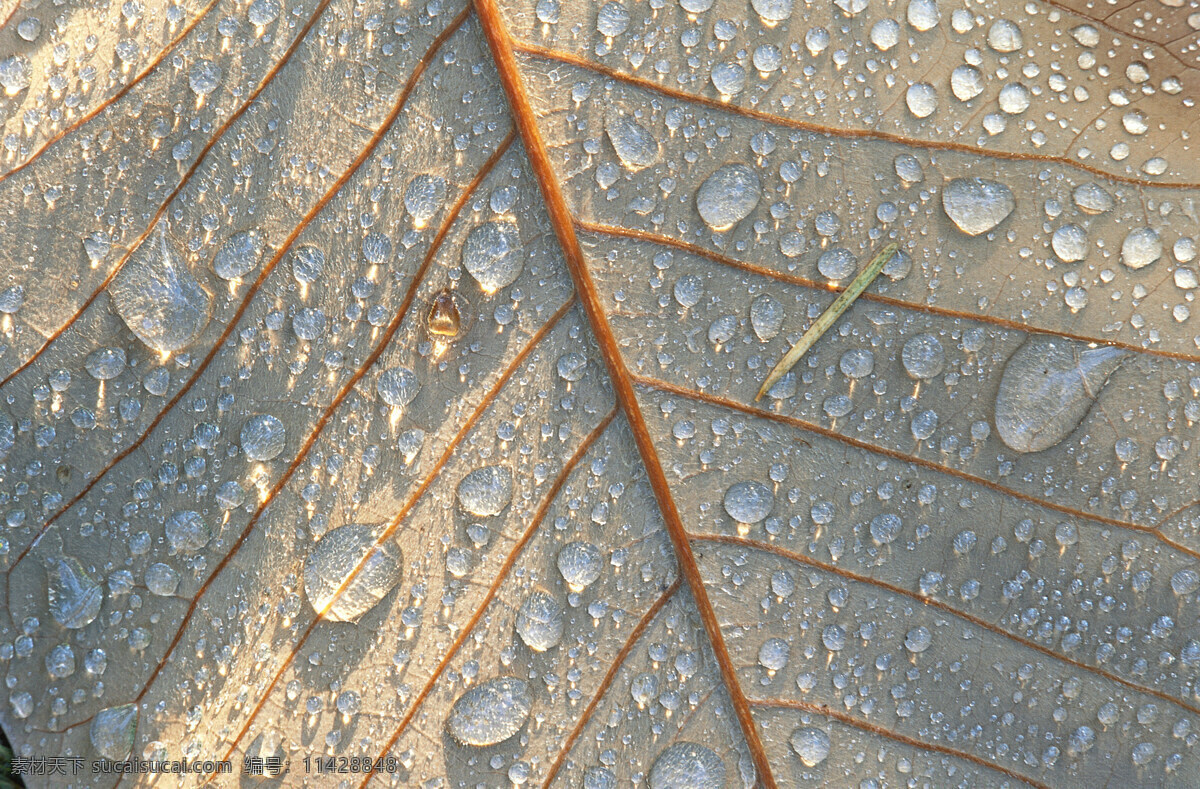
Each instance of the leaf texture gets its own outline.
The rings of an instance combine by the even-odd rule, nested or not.
[[[234,774],[181,776],[181,784],[254,785],[242,767],[278,757],[288,770],[267,785],[509,786],[1194,786],[1200,706],[1200,509],[1197,505],[1200,334],[1193,327],[1200,172],[1194,141],[1200,6],[1174,3],[714,0],[640,3],[519,0],[74,5],[0,4],[0,443],[1,659],[9,692],[0,719],[19,756],[229,760]],[[880,276],[760,402],[754,399],[767,374],[877,250],[900,245]],[[89,769],[77,776],[31,776],[30,785],[142,785]]]

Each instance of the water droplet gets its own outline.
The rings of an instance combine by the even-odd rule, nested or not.
[[[421,387],[421,383],[414,372],[406,367],[400,366],[382,372],[377,381],[376,390],[379,397],[388,405],[395,408],[405,408],[415,399]]]
[[[701,278],[695,275],[687,274],[678,279],[673,289],[673,295],[677,303],[686,308],[694,307],[699,303],[704,293],[704,284]]]
[[[410,180],[405,190],[404,199],[405,208],[415,224],[419,227],[423,226],[437,214],[445,200],[447,193],[446,181],[438,176],[427,174],[419,174]]]
[[[94,748],[103,758],[113,761],[122,761],[128,758],[132,750],[138,718],[136,703],[101,709],[92,720],[89,731],[89,738]]]
[[[264,414],[251,417],[244,425],[240,434],[240,444],[247,457],[256,461],[269,461],[278,456],[285,449],[286,432],[282,422],[272,415]]]
[[[557,557],[557,566],[562,577],[574,591],[582,591],[598,579],[601,573],[603,557],[599,548],[590,542],[576,541],[563,546]]]
[[[1073,202],[1085,213],[1093,215],[1098,215],[1106,212],[1114,206],[1114,200],[1108,192],[1094,182],[1089,182],[1077,186],[1072,193]]]
[[[1171,579],[1171,584],[1172,590],[1176,595],[1183,596],[1192,594],[1200,588],[1200,572],[1189,568],[1185,568],[1176,572]]]
[[[653,135],[636,121],[615,110],[610,110],[606,116],[606,133],[618,157],[627,169],[636,171],[652,165],[659,157],[659,144]]]
[[[274,21],[279,15],[281,10],[281,6],[278,0],[255,0],[249,6],[247,18],[254,26],[264,26]]]
[[[524,258],[517,226],[512,221],[496,220],[481,225],[470,231],[463,248],[462,257],[463,266],[477,282],[485,293],[491,294],[513,283],[523,270]]]
[[[630,12],[619,2],[609,2],[600,8],[597,19],[596,30],[606,37],[614,37],[623,34],[627,29],[630,23]]]
[[[117,377],[126,369],[126,354],[122,348],[102,348],[90,354],[85,361],[85,368],[94,379],[102,381],[110,380]]]
[[[914,336],[905,342],[902,351],[902,363],[908,375],[916,380],[928,380],[940,375],[944,370],[946,361],[943,347],[938,339],[934,335],[922,333]]]
[[[558,645],[562,638],[564,630],[563,608],[556,598],[546,591],[537,590],[522,603],[517,613],[516,630],[525,644],[536,652],[544,652]]]
[[[982,93],[985,86],[984,78],[982,72],[973,66],[965,65],[959,65],[951,72],[951,89],[957,99],[964,102],[969,101]]]
[[[513,494],[513,484],[512,475],[508,468],[497,466],[487,466],[469,472],[459,483],[457,489],[457,497],[460,505],[467,513],[480,517],[498,516],[511,502]]]
[[[998,97],[998,106],[1006,113],[1010,115],[1018,115],[1023,113],[1029,108],[1031,101],[1031,95],[1029,89],[1021,83],[1009,83],[1000,90]]]
[[[833,624],[825,627],[822,633],[822,641],[825,647],[831,651],[839,651],[845,647],[846,633],[845,629],[839,625]]]
[[[750,317],[752,329],[760,341],[766,342],[774,338],[780,333],[784,318],[784,309],[782,304],[770,294],[764,294],[755,299],[750,308]]]
[[[829,736],[824,730],[806,726],[797,728],[791,735],[790,742],[793,749],[806,767],[814,767],[827,759],[831,750],[831,741]]]
[[[526,681],[513,677],[499,677],[485,682],[467,691],[454,702],[446,722],[446,728],[449,734],[461,744],[481,747],[499,744],[518,733],[524,725],[532,709],[532,698]]]
[[[906,14],[908,22],[916,31],[925,32],[931,30],[937,26],[940,20],[940,11],[936,0],[911,0],[908,5]]]
[[[586,372],[588,360],[584,354],[572,352],[560,356],[556,364],[557,373],[564,381],[573,382],[580,381]]]
[[[68,629],[80,629],[94,621],[99,614],[103,598],[103,590],[100,584],[92,578],[80,563],[72,557],[59,556],[48,559],[46,564],[48,604],[52,615],[56,622]]]
[[[874,354],[868,349],[852,349],[841,355],[839,362],[839,368],[844,375],[855,380],[870,376],[874,369]]]
[[[987,35],[988,44],[993,50],[999,53],[1011,53],[1023,47],[1023,39],[1020,28],[1010,20],[1004,19],[997,19],[991,26]]]
[[[819,257],[817,265],[819,273],[830,280],[837,281],[847,279],[853,276],[857,269],[855,256],[847,249],[835,247],[826,251]]]
[[[748,216],[756,207],[761,197],[761,186],[758,176],[749,166],[742,164],[729,164],[720,168],[707,178],[697,191],[696,202],[699,213],[708,226],[716,232],[727,230]]]
[[[1121,262],[1131,269],[1137,270],[1150,265],[1160,259],[1163,251],[1162,241],[1157,231],[1148,227],[1142,227],[1133,230],[1127,234],[1122,243],[1121,252]]]
[[[354,622],[378,604],[401,580],[403,572],[401,549],[389,539],[376,547],[376,530],[367,525],[351,524],[330,530],[313,547],[305,561],[303,576],[305,593],[313,610],[318,613],[325,611],[325,617],[334,621]],[[359,568],[353,580],[347,580]]]
[[[723,501],[724,508],[728,515],[738,523],[747,524],[755,524],[765,519],[770,513],[774,505],[774,494],[770,488],[758,481],[741,481],[733,484],[726,490]]]
[[[648,781],[650,789],[722,789],[725,785],[725,766],[723,760],[712,750],[694,742],[680,741],[666,748],[658,757],[651,768]]]
[[[171,596],[175,595],[180,579],[179,573],[167,564],[161,563],[154,563],[147,568],[144,579],[146,588],[154,595],[163,596]]]
[[[1076,224],[1068,224],[1057,229],[1052,236],[1051,244],[1053,250],[1060,260],[1067,263],[1080,261],[1086,257],[1088,248],[1088,240],[1086,232],[1082,227]]]
[[[756,13],[761,17],[764,22],[769,24],[784,21],[790,18],[793,12],[793,0],[751,0],[751,4]]]
[[[226,280],[233,280],[244,276],[256,268],[265,248],[265,240],[261,234],[253,230],[235,233],[223,244],[214,257],[213,264],[214,274]]]
[[[771,671],[779,671],[786,667],[790,654],[790,647],[784,639],[778,638],[770,638],[761,645],[758,654],[758,662],[765,668]]]
[[[391,256],[393,248],[391,240],[384,233],[370,232],[363,240],[361,247],[364,258],[369,264],[377,266],[385,264]]]
[[[1015,201],[1011,190],[1004,184],[979,178],[955,178],[944,188],[942,195],[943,208],[946,214],[962,232],[974,236],[991,231],[1015,210]]]
[[[908,631],[905,637],[904,644],[905,648],[911,653],[915,654],[923,652],[928,649],[932,642],[932,635],[928,628],[924,626],[919,626]]]
[[[711,81],[714,86],[722,96],[733,96],[741,93],[745,88],[747,75],[745,69],[738,63],[723,62],[717,64],[712,68]]]
[[[16,285],[8,288],[0,292],[0,313],[11,315],[17,313],[23,305],[25,296],[24,289],[21,285]]]
[[[212,530],[200,514],[194,511],[177,511],[166,520],[165,530],[172,553],[194,553],[204,548],[212,538]]]
[[[29,60],[23,56],[16,55],[0,60],[0,87],[4,88],[5,93],[10,96],[15,95],[28,87],[31,80]]]
[[[1056,338],[1036,336],[1028,339],[1007,361],[996,398],[995,417],[997,432],[1006,445],[1016,451],[1025,453],[1045,450],[1057,444],[1073,432],[1083,420],[1110,376],[1117,369],[1128,352],[1122,349],[1110,347],[1087,348],[1084,344]]]
[[[310,284],[317,281],[323,274],[325,262],[325,255],[319,248],[306,245],[295,250],[290,257],[291,267],[295,279],[302,284]]]
[[[900,517],[891,513],[886,513],[875,516],[868,527],[872,538],[879,545],[889,544],[899,537],[903,528],[903,523]]]
[[[187,347],[207,324],[212,299],[190,274],[185,264],[169,245],[165,230],[160,230],[155,241],[139,246],[111,284],[109,292],[116,311],[131,331],[149,348],[163,354],[173,353]]]
[[[223,74],[222,70],[219,66],[207,59],[201,59],[194,64],[189,72],[189,85],[194,93],[199,97],[203,97],[213,92],[219,84]]]
[[[443,289],[436,294],[430,306],[427,316],[427,324],[429,332],[434,335],[450,339],[457,338],[462,328],[462,313],[465,307],[465,301],[450,289]]]
[[[909,86],[906,93],[906,104],[910,112],[917,118],[927,118],[936,111],[938,103],[938,96],[935,88],[928,83],[920,82]]]

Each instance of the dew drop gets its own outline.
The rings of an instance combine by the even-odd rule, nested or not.
[[[462,257],[463,266],[486,294],[491,294],[513,283],[523,270],[524,260],[518,229],[514,222],[502,220],[495,220],[483,224],[470,231],[463,248]]]
[[[998,19],[992,24],[987,34],[987,40],[990,47],[998,53],[1011,53],[1023,47],[1023,39],[1020,28],[1010,20],[1004,19]]]
[[[814,767],[827,759],[831,750],[831,740],[828,734],[822,729],[806,726],[795,729],[790,738],[790,745],[806,767]]]
[[[213,260],[214,273],[223,279],[230,280],[241,278],[256,268],[265,248],[265,241],[261,234],[253,230],[235,233],[220,247]]]
[[[1126,235],[1122,243],[1121,252],[1121,262],[1131,269],[1137,270],[1150,265],[1161,258],[1163,250],[1163,244],[1157,231],[1148,227],[1142,227],[1133,230]]]
[[[180,581],[180,574],[166,563],[154,563],[147,568],[144,580],[146,588],[154,595],[167,597],[175,595]]]
[[[455,292],[449,289],[443,289],[436,294],[430,306],[427,316],[427,327],[431,334],[449,339],[457,338],[462,329],[462,314],[465,304]]]
[[[765,23],[775,23],[787,20],[792,16],[794,4],[793,0],[751,0],[752,7]]]
[[[189,273],[185,264],[170,245],[164,229],[158,233],[156,241],[139,246],[110,286],[110,295],[116,311],[131,331],[150,349],[163,354],[170,354],[187,347],[208,323],[212,298]]]
[[[1051,242],[1052,248],[1057,257],[1064,262],[1070,263],[1082,260],[1086,257],[1088,249],[1088,240],[1086,232],[1082,227],[1076,224],[1068,224],[1059,228],[1054,232]]]
[[[1015,208],[1015,200],[1009,187],[1004,184],[979,178],[955,178],[944,188],[942,195],[943,208],[946,214],[960,230],[968,235],[975,236],[988,232],[1000,224]]]
[[[421,383],[414,372],[407,367],[400,366],[381,372],[377,381],[376,390],[379,397],[389,406],[396,408],[405,408],[415,399],[421,387]]]
[[[403,572],[401,549],[389,539],[375,546],[376,532],[370,525],[350,524],[329,531],[314,545],[305,561],[303,574],[305,594],[313,610],[319,614],[324,611],[327,618],[335,621],[354,622],[374,607],[400,582]],[[359,568],[353,579],[347,580]]]
[[[1058,444],[1079,426],[1112,373],[1119,367],[1128,351],[1106,346],[1090,348],[1083,344],[1057,338],[1031,337],[1007,361],[996,398],[995,417],[997,432],[1005,444],[1015,451],[1026,453],[1042,451]]]
[[[774,506],[774,494],[770,488],[758,481],[741,481],[733,484],[726,490],[723,501],[724,508],[728,515],[738,523],[753,524],[760,522],[768,516]]]
[[[918,118],[927,118],[936,111],[938,103],[938,96],[935,88],[928,83],[920,82],[909,86],[905,97],[907,106],[912,115]]]
[[[303,284],[310,284],[317,281],[323,274],[325,262],[325,255],[320,249],[314,246],[306,245],[295,250],[290,257],[291,267],[294,279]]]
[[[603,559],[600,549],[592,543],[577,540],[562,547],[557,555],[557,567],[564,580],[575,591],[583,591],[600,577]]]
[[[875,516],[868,527],[872,538],[878,546],[893,543],[901,534],[903,527],[902,518],[889,512]]]
[[[127,704],[119,706],[106,708],[96,713],[89,728],[89,738],[92,745],[103,758],[113,761],[122,761],[128,758],[132,750],[138,718],[136,704]]]
[[[1114,206],[1114,200],[1110,194],[1095,182],[1088,182],[1075,187],[1072,193],[1072,198],[1076,205],[1085,213],[1093,215],[1103,214]]]
[[[761,645],[758,654],[758,663],[770,671],[778,671],[784,669],[788,662],[790,654],[790,646],[783,638],[770,638]]]
[[[921,380],[933,379],[944,371],[946,361],[944,349],[939,340],[931,334],[924,333],[913,336],[906,341],[903,347],[901,357],[903,365],[907,374],[914,379]]]
[[[23,286],[16,285],[8,288],[0,292],[0,313],[11,315],[16,313],[20,310],[24,303],[25,294]]]
[[[750,317],[752,329],[760,341],[766,342],[774,338],[780,333],[784,318],[784,309],[782,304],[770,294],[764,294],[755,299],[751,304]]]
[[[126,368],[126,353],[120,348],[102,348],[89,354],[85,361],[85,368],[95,380],[106,381],[118,377]]]
[[[932,642],[932,635],[928,628],[924,626],[919,626],[908,631],[905,637],[904,644],[905,648],[911,653],[916,654],[923,652],[929,648]]]
[[[664,750],[655,761],[650,770],[648,782],[650,789],[721,789],[725,786],[725,766],[723,761],[713,750],[693,742],[681,741],[675,743]]]
[[[526,681],[513,677],[499,677],[485,682],[467,691],[454,702],[446,722],[446,730],[455,740],[464,745],[481,747],[499,744],[518,733],[524,725],[532,709],[532,698]]]
[[[607,112],[605,128],[608,137],[619,159],[626,168],[632,171],[638,171],[653,164],[659,156],[659,144],[653,135],[636,121],[615,110]]]
[[[268,413],[251,417],[244,425],[240,434],[240,444],[246,456],[255,461],[269,461],[278,456],[285,449],[286,431],[281,421]]]
[[[959,65],[951,72],[951,89],[957,99],[964,102],[969,101],[982,93],[984,89],[984,77],[978,68],[968,65]]]
[[[194,553],[204,548],[212,538],[212,529],[200,514],[194,511],[177,511],[167,518],[165,525],[165,530],[172,554],[183,553]]]
[[[513,492],[513,484],[512,475],[508,468],[497,466],[487,466],[469,472],[459,483],[457,489],[457,496],[460,506],[468,513],[477,517],[486,517],[498,515],[511,503]]]
[[[624,33],[628,28],[631,18],[629,11],[619,2],[607,2],[600,10],[597,19],[596,30],[606,37],[615,37]]]
[[[696,202],[701,217],[710,228],[719,232],[731,228],[751,214],[761,198],[761,186],[758,176],[749,166],[742,164],[729,164],[720,168],[707,178],[697,191]]]
[[[219,84],[223,74],[222,69],[210,60],[202,59],[194,64],[189,72],[189,85],[191,89],[197,96],[202,97],[206,96],[213,92]]]
[[[100,612],[103,596],[103,590],[100,584],[91,577],[78,560],[64,555],[47,559],[47,595],[50,612],[56,622],[68,629],[80,629],[94,621]]]
[[[830,280],[837,281],[847,279],[853,276],[857,269],[855,256],[847,249],[835,247],[826,251],[819,257],[817,265],[819,273]]]
[[[419,227],[423,226],[431,220],[439,211],[446,198],[447,192],[446,180],[438,176],[427,174],[419,174],[410,180],[405,190],[404,197],[405,208],[415,224]]]
[[[554,596],[544,590],[536,590],[522,603],[517,613],[516,622],[516,630],[524,643],[535,652],[544,652],[558,645],[562,638],[564,630],[563,607]]]

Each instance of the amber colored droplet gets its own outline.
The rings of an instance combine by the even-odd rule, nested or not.
[[[449,338],[455,338],[461,331],[461,316],[455,295],[448,289],[443,289],[434,298],[429,311],[427,320],[430,333],[436,335]]]

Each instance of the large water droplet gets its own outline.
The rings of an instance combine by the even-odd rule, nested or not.
[[[163,229],[154,241],[139,246],[110,286],[110,296],[117,312],[131,331],[148,347],[160,353],[169,354],[187,347],[208,323],[211,297],[191,276],[182,260],[171,247]]]
[[[89,731],[89,738],[94,748],[103,758],[113,761],[122,761],[128,758],[133,746],[137,722],[137,705],[133,703],[99,710],[92,720]]]
[[[726,513],[737,522],[744,524],[754,524],[766,518],[774,507],[774,494],[770,488],[758,481],[743,481],[732,484],[725,492],[723,503]]]
[[[1080,261],[1086,257],[1088,248],[1088,240],[1086,231],[1080,226],[1076,224],[1067,224],[1057,229],[1052,236],[1051,242],[1052,248],[1058,258],[1067,263]]]
[[[332,530],[324,535],[311,550],[305,561],[304,576],[305,593],[313,610],[319,613],[326,610],[325,617],[335,621],[355,622],[382,600],[401,581],[403,570],[401,549],[388,539],[375,546],[376,532],[371,526],[350,524]],[[352,581],[347,579],[359,568]]]
[[[1015,200],[1009,187],[1004,184],[979,178],[956,178],[949,182],[942,192],[942,200],[945,213],[962,232],[974,236],[991,231],[1015,210]]]
[[[532,708],[532,699],[526,681],[512,677],[500,677],[486,682],[466,692],[455,701],[446,722],[446,728],[449,734],[461,744],[481,747],[495,745],[517,734],[524,725]]]
[[[256,268],[265,248],[265,240],[261,234],[253,230],[235,233],[223,244],[214,257],[213,264],[214,274],[226,280],[233,280],[244,276]]]
[[[536,652],[543,652],[557,646],[561,640],[564,630],[563,607],[554,596],[544,590],[537,590],[524,601],[517,612],[516,630],[526,645]]]
[[[793,0],[751,0],[751,4],[756,13],[768,24],[787,20],[793,14]]]
[[[292,254],[290,259],[293,276],[296,280],[304,284],[310,284],[316,281],[322,276],[325,263],[325,255],[319,248],[309,245],[298,247]]]
[[[760,341],[766,342],[777,336],[781,330],[784,319],[784,309],[782,304],[772,296],[767,293],[755,299],[750,308],[750,316],[752,329]]]
[[[48,559],[46,564],[48,605],[53,618],[61,625],[69,629],[80,629],[94,621],[100,612],[103,596],[103,590],[99,583],[91,577],[78,560],[64,555]]]
[[[1098,215],[1106,212],[1114,206],[1114,200],[1110,194],[1093,181],[1076,186],[1072,193],[1072,197],[1077,206],[1084,212],[1093,215]]]
[[[486,466],[470,472],[458,483],[457,495],[460,506],[467,512],[478,517],[498,516],[510,503],[513,495],[513,484],[512,475],[508,468],[498,466]]]
[[[574,591],[581,591],[596,581],[601,573],[603,558],[600,549],[588,542],[576,541],[566,545],[558,552],[557,565],[563,578]]]
[[[995,51],[1001,53],[1011,53],[1023,47],[1023,39],[1021,31],[1017,24],[1009,20],[1001,18],[996,20],[989,29],[987,39],[989,46]]]
[[[85,361],[85,368],[94,379],[102,381],[110,380],[117,377],[126,369],[126,354],[122,348],[102,348],[88,355]]]
[[[941,374],[945,367],[945,355],[943,347],[938,339],[930,334],[918,334],[906,341],[903,347],[901,358],[905,370],[910,377],[919,380],[931,379]]]
[[[712,750],[697,743],[682,741],[670,746],[661,753],[651,768],[648,781],[650,789],[722,789],[725,784],[725,766],[723,760]]]
[[[377,382],[376,390],[379,396],[387,405],[398,408],[403,408],[409,405],[416,397],[421,387],[420,382],[413,371],[405,367],[397,367],[382,372]]]
[[[659,144],[653,135],[637,122],[616,110],[612,110],[606,116],[605,128],[610,141],[618,157],[626,168],[636,171],[651,165],[657,160],[659,153]]]
[[[797,728],[791,735],[790,744],[804,765],[811,768],[823,762],[829,755],[831,748],[831,741],[829,735],[823,730],[818,728],[805,726]]]
[[[744,164],[729,164],[720,168],[705,180],[697,191],[696,202],[699,213],[708,226],[715,231],[727,230],[748,216],[756,207],[761,197],[761,185],[755,170]]]
[[[419,174],[409,181],[405,191],[404,198],[405,209],[412,218],[414,223],[419,227],[424,225],[438,213],[446,197],[447,191],[446,181],[438,176],[426,174]]]
[[[1110,376],[1117,369],[1128,352],[1120,348],[1106,347],[1087,348],[1085,344],[1057,338],[1035,336],[1028,339],[1007,361],[996,398],[995,417],[997,432],[1005,444],[1015,451],[1027,453],[1041,451],[1056,445],[1076,429],[1086,415]]]
[[[1146,267],[1160,259],[1163,251],[1163,246],[1159,233],[1150,227],[1142,227],[1133,230],[1127,234],[1122,243],[1121,252],[1121,260],[1124,265],[1135,270]]]
[[[463,248],[462,257],[463,266],[474,278],[485,293],[491,294],[513,283],[523,270],[524,256],[517,225],[511,221],[497,220],[480,225],[469,232]]]
[[[177,511],[167,518],[165,525],[165,530],[170,547],[172,553],[194,553],[204,548],[212,538],[212,529],[200,514],[194,511]]]
[[[254,415],[244,424],[240,436],[240,444],[247,457],[256,461],[269,461],[278,456],[285,449],[286,432],[282,422],[274,416],[268,414]]]

